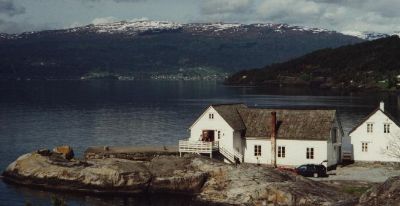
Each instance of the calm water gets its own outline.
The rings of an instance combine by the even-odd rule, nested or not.
[[[347,95],[299,90],[290,90],[226,87],[217,82],[143,81],[91,81],[87,82],[77,81],[34,81],[30,82],[0,82],[0,166],[1,170],[22,154],[41,148],[52,148],[58,145],[68,144],[73,147],[78,156],[90,145],[174,145],[180,139],[188,137],[187,129],[207,105],[215,103],[242,102],[251,106],[266,107],[285,107],[334,108],[338,109],[346,134],[354,124],[371,111],[378,105],[379,100],[384,99],[388,110],[395,116],[399,116],[398,97],[394,94],[371,93]],[[65,197],[69,205],[180,205],[185,203],[175,201],[179,198],[161,197],[162,201],[156,201],[151,197],[124,198],[120,197],[97,197],[89,196],[57,194]],[[52,193],[8,185],[0,181],[0,205],[24,205],[27,201],[37,205],[49,205]]]

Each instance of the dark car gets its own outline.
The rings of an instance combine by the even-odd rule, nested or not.
[[[296,173],[303,176],[308,177],[325,177],[327,174],[327,170],[325,166],[323,165],[310,164],[306,164],[300,166],[295,169]]]

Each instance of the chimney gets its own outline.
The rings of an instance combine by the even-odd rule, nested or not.
[[[271,112],[271,121],[270,125],[271,129],[271,165],[274,167],[276,167],[276,147],[277,125],[276,112]]]
[[[384,111],[384,102],[382,100],[380,103],[379,109],[380,107],[380,110]]]

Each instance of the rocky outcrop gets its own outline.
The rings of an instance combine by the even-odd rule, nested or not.
[[[392,177],[388,179],[382,184],[373,187],[366,192],[362,195],[359,201],[359,205],[371,206],[390,205],[400,205],[400,176],[395,176],[397,177]]]
[[[53,152],[49,154],[34,152],[22,156],[8,166],[3,175],[6,181],[29,186],[38,186],[50,189],[105,193],[117,193],[130,194],[147,192],[152,193],[181,193],[195,196],[196,201],[202,203],[213,203],[225,205],[343,205],[355,203],[353,199],[329,186],[289,173],[282,172],[278,170],[261,166],[245,164],[237,166],[230,165],[198,156],[186,156],[182,157],[172,156],[161,156],[155,157],[149,161],[135,161],[115,158],[93,159],[83,161],[66,159],[61,155]]]
[[[63,155],[63,157],[69,160],[73,158],[74,157],[74,153],[72,148],[69,146],[65,145],[63,146],[59,146],[54,148],[53,151],[53,152],[58,153]]]

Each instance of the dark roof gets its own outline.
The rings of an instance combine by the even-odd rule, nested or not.
[[[373,115],[378,111],[381,111],[383,113],[392,121],[399,127],[400,127],[400,122],[389,113],[380,109],[380,107],[377,107],[376,109],[367,116],[360,121],[357,125],[350,130],[348,134],[350,134],[356,130],[358,128],[365,122]]]
[[[245,130],[246,128],[239,114],[238,109],[248,108],[247,107],[247,106],[243,104],[239,103],[235,104],[217,104],[211,105],[234,130]]]
[[[212,105],[212,106],[234,130],[239,130],[245,132],[245,137],[266,138],[270,138],[271,134],[271,112],[277,112],[277,138],[282,139],[317,140],[325,140],[330,137],[330,135],[332,124],[335,120],[336,116],[336,110],[306,110],[284,109],[272,109],[250,108],[243,104],[225,104],[221,105]]]
[[[271,126],[271,112],[276,112],[277,118],[277,138],[282,139],[314,140],[326,140],[330,137],[331,129],[336,117],[336,110],[303,110],[281,109],[257,109],[254,108],[248,109],[239,110],[241,116],[246,127],[245,137],[255,137],[270,138],[272,129]]]

